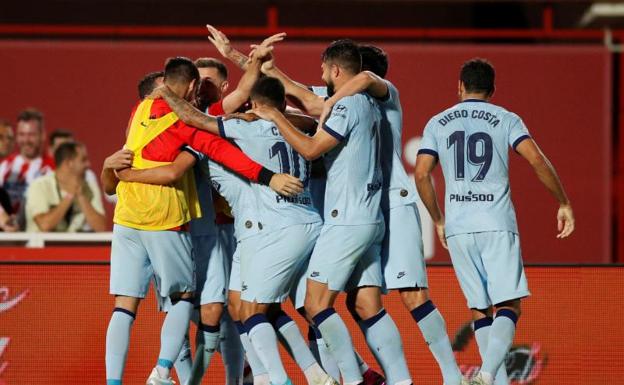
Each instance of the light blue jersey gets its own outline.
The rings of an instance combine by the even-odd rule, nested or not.
[[[337,146],[325,154],[324,159],[327,172],[327,181],[325,199],[325,212],[324,217],[325,223],[335,225],[354,225],[378,223],[381,221],[380,203],[381,199],[382,177],[380,162],[380,138],[379,131],[381,118],[378,106],[374,99],[366,94],[362,93],[340,99],[333,108],[330,116],[322,128],[340,142]]]
[[[286,173],[299,178],[304,183],[304,192],[294,197],[286,197],[276,193],[267,186],[256,184],[252,185],[260,211],[260,219],[265,231],[271,231],[294,225],[321,222],[321,218],[313,205],[308,185],[312,165],[301,156],[286,142],[272,122],[264,120],[249,122],[239,119],[223,120],[219,118],[218,123],[221,136],[225,138],[233,139],[245,154],[266,168],[276,173]]]
[[[191,229],[192,235],[196,235],[193,231],[193,222],[202,220],[201,224],[194,227],[202,231],[210,226],[213,232],[200,235],[217,235],[214,210],[211,194],[211,186],[226,200],[232,209],[232,213],[234,217],[234,234],[237,241],[250,237],[258,233],[259,229],[259,221],[257,215],[257,206],[254,194],[250,182],[226,169],[221,165],[211,160],[204,154],[186,147],[186,149],[193,153],[198,160],[195,166],[196,169],[200,168],[203,176],[201,186],[198,180],[197,185],[202,212],[208,211],[211,215],[209,219],[203,220],[204,216],[191,222]]]
[[[508,172],[508,150],[510,146],[515,149],[518,144],[530,137],[527,129],[521,119],[515,114],[503,108],[481,100],[466,100],[433,117],[428,123],[425,128],[419,154],[426,153],[438,157],[444,174],[446,188],[445,199],[446,223],[446,235],[450,236],[458,234],[491,231],[508,231],[514,233],[518,232],[515,213],[511,200]]]
[[[209,160],[210,179],[215,190],[227,201],[231,208],[234,219],[234,237],[237,242],[257,234],[262,228],[258,214],[258,207],[251,183],[247,180],[226,169],[219,163]]]
[[[190,233],[192,237],[211,235],[216,236],[217,232],[215,225],[215,214],[212,197],[211,184],[209,177],[209,172],[207,162],[207,157],[203,154],[195,151],[189,147],[184,148],[195,156],[198,160],[193,168],[198,196],[202,214],[202,218],[192,219],[190,222]]]
[[[381,126],[380,130],[381,140],[381,164],[383,176],[383,191],[381,207],[385,211],[395,207],[412,204],[417,201],[417,194],[414,183],[408,175],[402,162],[402,126],[403,122],[402,109],[399,97],[399,91],[391,82],[384,80],[388,88],[388,94],[386,100],[378,100],[381,111]]]

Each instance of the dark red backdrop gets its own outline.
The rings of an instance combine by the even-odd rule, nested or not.
[[[519,217],[525,260],[533,262],[570,262],[599,263],[611,261],[611,77],[610,54],[600,46],[545,46],[423,45],[379,44],[388,51],[391,61],[389,78],[400,88],[405,115],[404,141],[419,135],[428,118],[456,101],[457,73],[462,61],[475,56],[488,57],[497,67],[497,92],[493,101],[521,115],[534,136],[557,168],[575,205],[578,224],[578,231],[569,241],[556,240],[555,201],[544,190],[526,165],[518,160],[512,161],[512,190]],[[14,41],[0,41],[0,73],[3,77],[0,116],[13,119],[21,108],[34,105],[46,113],[48,130],[60,127],[72,129],[88,146],[94,169],[98,172],[104,157],[121,146],[130,108],[136,99],[136,82],[144,73],[160,69],[167,56],[182,55],[193,57],[218,55],[209,43],[136,41],[132,42],[74,41],[70,42]],[[317,43],[284,43],[276,49],[278,64],[298,80],[310,84],[320,84],[320,54],[325,44]],[[444,260],[448,256],[436,246],[436,260]],[[232,80],[239,79],[240,72],[232,68]],[[411,170],[412,154],[405,164]],[[439,174],[438,185],[443,186]]]

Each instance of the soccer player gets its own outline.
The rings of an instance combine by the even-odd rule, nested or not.
[[[384,184],[381,205],[386,225],[382,251],[382,265],[384,276],[384,285],[386,289],[399,291],[402,302],[417,323],[429,347],[440,367],[445,385],[458,385],[462,383],[462,375],[457,365],[447,333],[444,320],[429,297],[420,219],[416,203],[417,193],[414,185],[406,173],[402,163],[402,110],[398,89],[389,81],[384,79],[388,69],[388,61],[386,53],[379,48],[371,45],[359,45],[359,50],[362,56],[362,71],[325,101],[321,121],[330,113],[334,105],[343,97],[365,92],[376,98],[382,112],[381,137],[381,161]]]
[[[487,60],[473,59],[464,63],[460,71],[459,90],[460,103],[434,116],[426,125],[417,158],[415,176],[418,191],[435,224],[438,236],[443,246],[449,249],[455,271],[473,317],[475,334],[483,362],[479,373],[470,381],[471,385],[492,385],[496,376],[505,376],[502,365],[513,340],[520,311],[521,299],[530,295],[523,267],[516,218],[510,195],[508,172],[508,147],[512,148],[530,163],[539,179],[559,202],[557,215],[559,238],[566,238],[574,229],[574,218],[571,204],[553,167],[532,138],[522,120],[515,114],[489,102],[494,92],[495,70]],[[438,205],[430,174],[439,162],[442,168],[445,180],[445,200],[446,220]],[[492,319],[493,307],[497,311]]]
[[[328,121],[311,137],[302,134],[286,121],[278,110],[258,108],[254,112],[275,123],[284,137],[298,153],[311,160],[323,155],[328,174],[325,201],[325,223],[309,263],[305,309],[322,335],[340,370],[345,383],[351,385],[358,384],[363,380],[349,333],[344,323],[332,306],[340,291],[345,291],[358,319],[366,326],[366,340],[385,370],[390,384],[410,384],[411,380],[402,349],[401,339],[395,324],[383,308],[380,290],[382,283],[380,260],[380,253],[384,230],[383,219],[380,209],[382,177],[379,159],[379,129],[381,116],[375,101],[365,93],[343,98],[336,104]],[[356,45],[350,40],[340,40],[332,43],[323,53],[322,78],[327,85],[329,95],[339,89],[361,70],[361,56]],[[304,95],[317,101],[322,99],[304,89]],[[316,111],[323,109],[321,104]]]
[[[266,315],[271,305],[282,303],[294,282],[294,276],[303,266],[315,241],[321,218],[313,208],[307,187],[304,193],[290,200],[263,189],[253,190],[258,201],[256,209],[262,221],[259,225],[262,230],[261,237],[253,237],[253,247],[249,248],[239,243],[236,253],[241,258],[240,283],[243,302],[241,318],[254,347],[247,350],[250,363],[254,367],[254,350],[268,372],[272,383],[284,383],[288,381],[276,347],[274,327],[285,341],[288,349],[304,372],[309,384],[333,383],[333,379],[322,370],[307,347],[294,321],[283,312],[279,311]],[[306,187],[311,166],[288,146],[272,124],[258,120],[250,123],[237,119],[224,121],[218,133],[232,139],[247,153],[274,168],[281,168],[304,180]],[[283,87],[277,79],[263,78],[258,81],[252,90],[251,99],[254,105],[284,108],[285,100]],[[181,118],[193,121],[199,126],[203,126],[202,119],[210,119],[196,110],[184,111],[189,106],[162,88],[163,95],[175,111],[179,111]],[[230,288],[235,289],[237,268],[233,266]],[[214,127],[207,125],[206,129],[214,131]],[[247,221],[246,226],[253,226],[253,222]],[[301,240],[293,244],[293,239]]]
[[[194,288],[193,261],[190,239],[185,227],[189,220],[200,215],[193,178],[189,173],[173,186],[158,186],[139,183],[119,182],[116,187],[119,200],[115,210],[111,262],[110,292],[115,296],[115,308],[107,331],[106,354],[107,384],[112,385],[121,384],[129,340],[130,329],[141,298],[145,296],[151,277],[155,277],[158,296],[171,298],[172,305],[164,321],[161,333],[161,349],[158,362],[148,379],[148,384],[172,384],[169,373],[182,345],[191,314]],[[277,175],[252,161],[226,141],[210,134],[196,130],[182,123],[163,101],[145,100],[138,105],[131,120],[125,147],[133,152],[133,168],[146,169],[172,162],[186,143],[191,145],[249,179],[274,186],[293,186],[297,190],[301,183],[288,175]],[[193,97],[199,77],[197,69],[189,59],[179,57],[168,60],[165,70],[165,82],[178,96],[189,99]],[[104,168],[102,182],[111,181],[112,169]]]

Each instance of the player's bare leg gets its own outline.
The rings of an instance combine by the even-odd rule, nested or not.
[[[381,298],[381,288],[374,286],[365,286],[347,292],[347,307],[362,330],[371,351],[382,368],[386,376],[386,384],[408,385],[412,382],[403,352],[401,337],[395,323],[385,310]]]
[[[457,385],[462,383],[462,376],[457,364],[447,332],[445,321],[441,314],[430,299],[428,289],[415,287],[417,288],[409,288],[399,289],[400,296],[404,305],[417,323],[424,338],[429,348],[437,362],[441,370],[445,385]]]

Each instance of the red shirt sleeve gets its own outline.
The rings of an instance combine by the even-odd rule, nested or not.
[[[217,102],[212,104],[208,109],[208,114],[214,116],[220,116],[225,115],[225,112],[223,108],[223,99],[221,99]]]
[[[204,131],[196,130],[188,142],[192,148],[205,154],[211,159],[221,164],[231,170],[253,182],[257,182],[262,166],[252,160],[236,147],[223,138]]]

